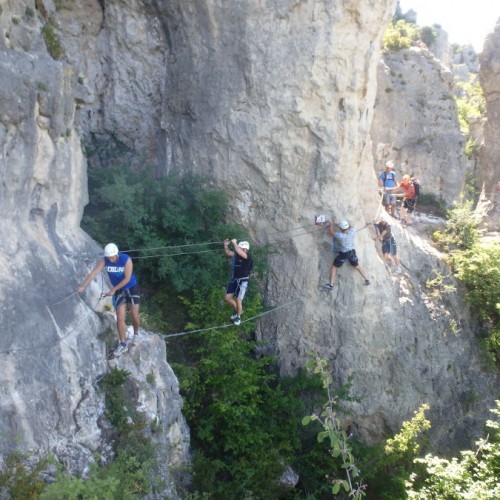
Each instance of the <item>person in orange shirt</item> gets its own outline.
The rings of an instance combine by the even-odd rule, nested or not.
[[[411,214],[414,212],[416,204],[417,196],[415,188],[414,183],[410,175],[406,174],[402,178],[401,182],[397,186],[393,188],[386,188],[386,190],[402,190],[404,194],[403,204],[401,208],[401,223],[404,225],[410,225]]]

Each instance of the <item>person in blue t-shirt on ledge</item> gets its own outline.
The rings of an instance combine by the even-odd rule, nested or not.
[[[119,252],[118,248],[114,243],[110,243],[105,246],[103,259],[101,259],[77,289],[79,293],[83,292],[94,278],[104,269],[106,270],[112,287],[105,295],[112,297],[114,308],[115,306],[117,326],[120,343],[113,353],[114,357],[119,357],[128,350],[126,339],[126,325],[125,321],[127,305],[129,309],[132,319],[134,334],[132,345],[138,344],[138,335],[140,323],[139,309],[140,301],[140,292],[136,277],[133,272],[133,263],[130,256]]]
[[[398,185],[395,172],[393,171],[394,165],[394,161],[388,161],[386,164],[386,168],[384,172],[380,173],[378,177],[378,184],[383,190],[383,198],[382,202],[387,212],[393,217],[395,217],[396,211],[396,196],[392,193],[392,189],[393,189]]]

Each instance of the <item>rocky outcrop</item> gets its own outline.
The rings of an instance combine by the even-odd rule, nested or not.
[[[71,45],[56,26],[61,19],[52,2],[16,1],[2,2],[0,18],[0,204],[2,211],[0,249],[0,285],[2,333],[0,339],[1,380],[0,425],[2,432],[0,443],[0,459],[13,450],[36,451],[41,455],[51,452],[74,473],[85,473],[96,451],[105,458],[111,455],[111,444],[103,433],[104,411],[103,397],[97,387],[97,381],[108,369],[104,344],[98,337],[105,327],[97,313],[102,283],[93,285],[85,297],[76,294],[75,287],[89,270],[87,255],[100,255],[101,249],[79,228],[83,209],[88,200],[85,156],[75,120],[81,106],[93,99],[91,86],[87,85],[79,67],[71,57]],[[153,338],[135,354],[138,363],[134,372],[145,413],[156,418],[162,431],[161,449],[170,459],[163,462],[163,476],[167,479],[170,460],[187,460],[185,441],[189,438],[182,416],[177,380],[166,363],[164,343]],[[152,371],[157,374],[155,389],[145,390],[139,381]],[[171,480],[165,487],[173,495],[176,489]],[[99,19],[100,6],[96,1],[95,20]],[[83,45],[79,49],[92,51],[92,46]]]
[[[487,36],[480,58],[480,68],[479,75],[482,88],[485,96],[487,109],[486,114],[487,119],[484,128],[484,142],[479,149],[479,175],[481,190],[479,209],[486,215],[485,222],[487,229],[496,231],[500,231],[500,175],[498,165],[498,160],[500,153],[500,22],[497,22],[494,31]]]
[[[394,160],[397,166],[396,170],[399,175],[408,174],[418,176],[426,194],[431,194],[449,204],[457,200],[462,189],[465,176],[466,160],[462,150],[465,140],[461,133],[454,98],[454,74],[449,66],[445,66],[428,49],[420,47],[413,47],[401,51],[384,53],[379,65],[377,78],[378,90],[371,132],[373,144],[373,153],[378,171],[383,172],[386,160]]]

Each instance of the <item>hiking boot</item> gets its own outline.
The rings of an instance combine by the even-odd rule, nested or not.
[[[370,281],[367,279],[365,279],[364,285],[368,286],[369,284],[370,286]]]
[[[132,346],[137,346],[139,343],[139,336],[138,334],[134,334],[132,340],[128,343]]]
[[[241,324],[241,318],[238,316],[236,316],[233,322],[235,326],[236,325],[237,326]]]
[[[333,286],[328,283],[326,284],[324,284],[323,287],[324,288],[329,291],[333,290]]]
[[[113,356],[116,357],[120,357],[120,356],[128,351],[128,347],[126,344],[124,345],[120,343],[121,344],[117,347],[113,353]]]

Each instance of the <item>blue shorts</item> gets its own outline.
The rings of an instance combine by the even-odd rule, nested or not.
[[[395,205],[397,200],[395,195],[392,194],[388,192],[385,192],[383,196],[383,204],[384,206],[388,206]]]
[[[340,268],[347,260],[354,267],[358,266],[359,263],[355,250],[351,250],[347,252],[338,252],[333,262],[333,265],[338,268]]]
[[[235,279],[230,281],[228,285],[226,290],[226,294],[231,294],[241,300],[243,300],[244,297],[248,288],[249,283],[248,279]]]
[[[112,298],[112,302],[116,310],[120,305],[127,303],[134,305],[140,304],[140,290],[138,285],[131,286],[132,287],[118,290]]]
[[[382,252],[384,255],[389,253],[394,256],[397,255],[397,245],[395,240],[394,237],[390,237],[392,238],[383,239],[382,242]]]

